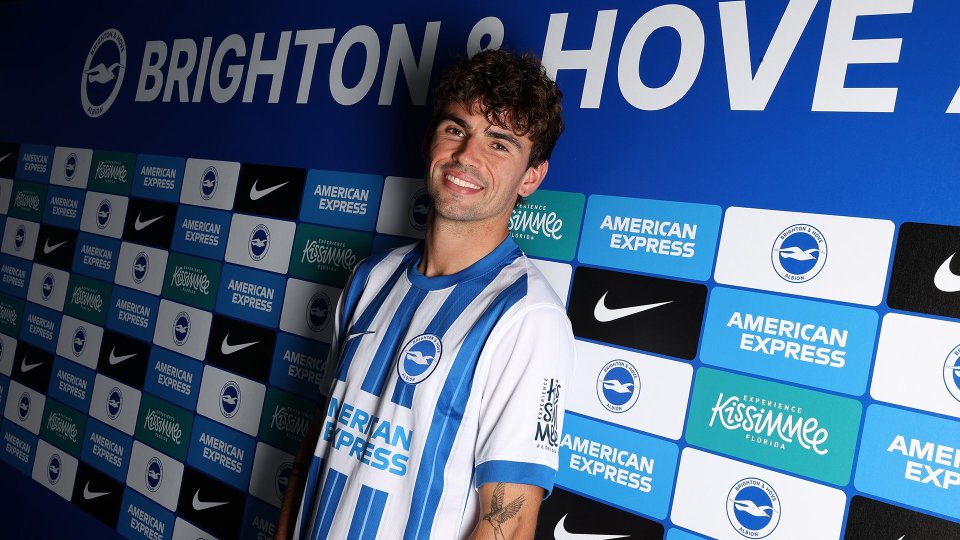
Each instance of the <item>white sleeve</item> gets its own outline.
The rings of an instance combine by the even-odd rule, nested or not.
[[[556,474],[564,404],[568,384],[574,368],[575,348],[570,322],[560,307],[552,304],[539,304],[527,307],[500,323],[490,336],[483,352],[484,360],[489,363],[479,415],[479,428],[475,454],[477,486],[490,482],[520,483],[541,486],[549,495]]]

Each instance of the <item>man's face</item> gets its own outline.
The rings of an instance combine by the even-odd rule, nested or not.
[[[547,162],[533,167],[528,166],[532,142],[528,136],[520,136],[507,129],[491,124],[481,112],[465,104],[451,103],[446,108],[433,134],[429,149],[429,172],[426,185],[434,206],[434,219],[461,222],[486,221],[495,223],[502,221],[505,229],[518,195],[527,197],[536,190],[547,171]]]

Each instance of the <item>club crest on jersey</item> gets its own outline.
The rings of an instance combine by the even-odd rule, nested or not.
[[[411,199],[408,210],[408,216],[411,226],[418,231],[422,231],[426,229],[430,205],[429,197],[425,189],[420,189]]]
[[[205,169],[201,177],[200,187],[201,197],[205,200],[210,200],[215,195],[218,185],[218,171],[213,165]]]
[[[947,356],[944,365],[943,376],[944,382],[948,391],[955,400],[960,401],[960,345],[957,345]]]
[[[50,484],[53,485],[57,483],[61,476],[61,470],[62,464],[60,454],[55,453],[48,459],[47,474],[47,478]]]
[[[25,229],[23,225],[20,225],[16,230],[14,238],[14,247],[16,251],[20,251],[23,246],[25,238]]]
[[[145,478],[146,486],[150,492],[156,492],[159,488],[161,484],[163,471],[162,468],[162,464],[157,457],[153,457],[148,463],[145,472]]]
[[[149,256],[144,252],[139,252],[135,259],[132,269],[132,275],[135,282],[139,284],[143,282],[147,274],[149,266]]]
[[[122,401],[123,399],[121,390],[117,387],[114,387],[109,393],[106,405],[107,413],[110,419],[115,420],[119,415],[122,408]]]
[[[743,536],[752,539],[763,538],[771,534],[777,527],[780,517],[780,504],[778,495],[770,485],[758,478],[746,478],[734,484],[727,497],[726,509],[729,521],[736,531]]]
[[[98,228],[103,229],[108,225],[111,213],[112,206],[108,199],[104,199],[99,203],[96,218],[96,224]]]
[[[440,339],[432,334],[422,334],[409,341],[400,352],[398,363],[398,374],[402,380],[409,384],[416,384],[428,378],[435,370],[441,356],[442,346]]]
[[[86,342],[86,329],[82,326],[78,326],[75,331],[73,336],[72,349],[73,354],[78,357],[82,355],[84,351]]]
[[[49,300],[50,297],[54,289],[55,283],[53,274],[48,272],[44,277],[42,281],[41,288],[41,296],[44,301]]]
[[[77,166],[78,162],[78,158],[76,153],[70,153],[67,158],[64,164],[64,178],[68,181],[72,181],[76,173]]]
[[[627,411],[635,404],[639,397],[640,389],[640,381],[638,373],[634,366],[625,360],[616,359],[609,362],[600,370],[596,385],[598,398],[601,404],[611,412],[620,413]]]
[[[29,415],[30,411],[31,402],[29,394],[25,391],[20,397],[18,407],[18,416],[21,421],[25,421]]]
[[[180,311],[175,318],[173,328],[173,335],[174,341],[178,346],[182,346],[188,339],[190,332],[190,318],[188,313]]]
[[[237,412],[239,408],[241,398],[239,385],[233,381],[228,381],[222,386],[220,393],[220,409],[225,418],[232,418]]]
[[[260,224],[253,229],[249,238],[248,249],[250,256],[254,261],[260,261],[265,257],[269,249],[270,239],[270,232],[266,225]]]
[[[824,235],[813,226],[805,224],[796,224],[787,228],[778,235],[772,247],[771,257],[774,269],[782,279],[789,282],[796,283],[808,281],[816,277],[825,265],[827,257],[827,245]]]

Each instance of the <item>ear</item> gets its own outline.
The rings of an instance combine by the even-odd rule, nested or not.
[[[549,167],[549,161],[544,161],[537,165],[529,167],[526,171],[518,189],[518,195],[524,197],[528,197],[534,193],[539,187],[546,175]]]

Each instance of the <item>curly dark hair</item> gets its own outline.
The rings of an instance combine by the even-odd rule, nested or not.
[[[535,166],[549,159],[552,151],[564,127],[562,115],[562,93],[554,81],[549,78],[539,58],[532,54],[515,54],[509,51],[489,49],[479,52],[472,57],[459,60],[442,77],[434,89],[434,108],[429,133],[433,132],[440,121],[446,106],[451,103],[474,104],[490,123],[530,138],[532,145],[528,166]]]

